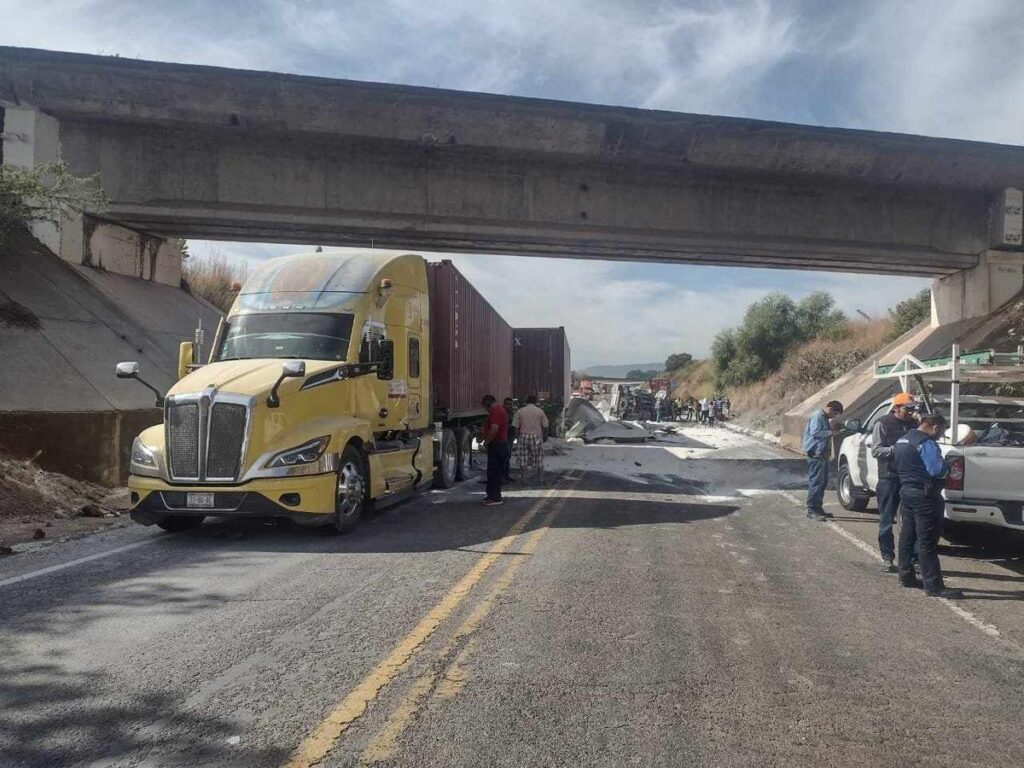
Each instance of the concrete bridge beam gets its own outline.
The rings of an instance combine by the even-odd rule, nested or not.
[[[56,255],[69,263],[94,267],[118,274],[149,280],[176,287],[180,285],[182,274],[182,253],[179,245],[173,240],[153,234],[139,228],[104,219],[102,210],[91,215],[72,210],[63,210],[58,221],[34,221],[30,226],[33,235]],[[63,148],[61,122],[33,107],[3,107],[2,161],[4,165],[29,170],[68,161]]]
[[[962,321],[987,317],[1000,309],[1024,289],[1024,254],[995,251],[988,251],[981,255],[978,266],[934,280],[931,291],[932,301],[931,327],[945,326]]]

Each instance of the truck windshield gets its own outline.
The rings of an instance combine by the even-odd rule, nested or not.
[[[277,312],[240,315],[225,322],[215,361],[261,358],[297,358],[315,360],[344,361],[347,355],[353,326],[353,315],[337,313],[294,313]]]

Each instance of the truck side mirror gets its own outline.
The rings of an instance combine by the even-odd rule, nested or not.
[[[269,408],[277,408],[280,404],[279,396],[277,392],[280,385],[286,378],[300,378],[305,376],[305,362],[301,360],[290,360],[283,364],[281,373],[279,376],[267,398],[266,403]]]
[[[844,427],[845,431],[853,433],[857,433],[861,431],[862,427],[862,422],[858,419],[850,419],[845,422]]]
[[[119,362],[116,367],[116,377],[121,379],[132,378],[138,378],[140,367],[138,362]]]
[[[377,375],[378,380],[392,380],[394,377],[394,341],[390,339],[383,339],[379,341],[379,353]]]
[[[133,361],[131,362],[121,362],[117,364],[115,372],[117,378],[122,379],[134,379],[153,392],[156,399],[156,407],[164,407],[164,395],[158,390],[140,377],[140,367],[138,362]]]
[[[194,356],[194,352],[195,348],[193,342],[182,342],[179,346],[179,353],[177,371],[177,378],[180,380],[189,373],[190,366],[194,365],[195,361]]]

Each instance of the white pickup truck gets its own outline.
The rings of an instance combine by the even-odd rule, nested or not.
[[[1023,530],[1022,509],[1024,502],[1024,399],[959,395],[958,422],[972,429],[975,439],[994,426],[1001,432],[989,431],[989,437],[1003,437],[997,442],[952,445],[948,433],[940,443],[943,454],[949,461],[951,469],[944,493],[946,499],[945,514],[947,519],[956,522],[983,524]],[[856,419],[846,423],[854,433],[843,440],[837,458],[837,495],[842,508],[858,511],[865,509],[877,485],[877,460],[871,455],[872,431],[876,422],[891,410],[890,400],[886,400],[878,405],[862,426]],[[931,397],[934,408],[950,418],[950,397]],[[969,434],[962,426],[959,434]]]

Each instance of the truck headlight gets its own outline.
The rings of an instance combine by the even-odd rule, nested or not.
[[[136,437],[133,442],[131,453],[130,468],[130,473],[138,475],[159,476],[158,464],[155,452],[144,444],[140,438]]]
[[[269,469],[274,468],[295,466],[314,463],[320,458],[330,441],[330,436],[322,436],[301,445],[276,454],[268,460],[264,466]]]

